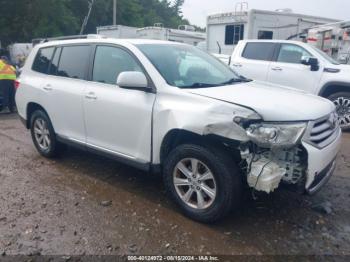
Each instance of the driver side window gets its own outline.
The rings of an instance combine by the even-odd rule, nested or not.
[[[120,73],[128,71],[134,71],[143,72],[143,71],[133,56],[132,56],[126,51],[122,49],[117,47],[105,46],[98,46],[96,50],[93,72],[92,79],[93,81],[103,83],[115,85],[118,77]]]
[[[303,48],[299,46],[291,44],[282,44],[281,46],[277,60],[277,62],[288,63],[301,64],[302,57],[305,56],[312,57],[312,55],[307,51]]]

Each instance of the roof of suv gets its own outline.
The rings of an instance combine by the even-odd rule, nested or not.
[[[159,40],[139,39],[121,39],[102,37],[97,38],[76,39],[64,40],[54,40],[38,44],[38,46],[42,47],[59,45],[76,44],[92,43],[115,44],[130,44],[134,45],[143,44],[177,44],[181,45],[182,43]]]

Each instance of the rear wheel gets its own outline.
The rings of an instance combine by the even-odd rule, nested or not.
[[[31,117],[31,134],[33,142],[35,146],[39,153],[45,157],[50,158],[55,157],[63,149],[63,145],[57,141],[55,132],[53,128],[50,120],[46,113],[40,110],[36,110]]]
[[[173,150],[164,162],[163,169],[163,173],[165,186],[170,196],[186,215],[195,220],[206,223],[214,222],[226,216],[233,208],[237,208],[240,202],[241,192],[241,181],[235,165],[232,159],[219,150],[210,150],[205,147],[198,145],[181,145]]]
[[[338,116],[339,116],[339,121],[340,127],[344,130],[349,130],[350,128],[350,93],[348,92],[340,92],[331,95],[327,98],[330,100],[335,104]]]

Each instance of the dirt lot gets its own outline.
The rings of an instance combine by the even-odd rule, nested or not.
[[[248,193],[240,212],[231,215],[226,220],[214,225],[205,225],[194,222],[181,215],[173,204],[167,200],[160,177],[146,174],[131,168],[103,158],[70,148],[61,158],[54,161],[45,159],[38,155],[32,144],[29,133],[24,128],[16,116],[0,115],[0,252],[7,255],[20,254],[67,255],[96,254],[102,255],[117,254],[246,254],[328,254],[350,255],[350,134],[344,134],[342,151],[338,159],[338,167],[335,175],[319,194],[313,197],[299,196],[285,191],[262,197],[254,202]],[[313,206],[321,203],[325,206],[323,211]]]

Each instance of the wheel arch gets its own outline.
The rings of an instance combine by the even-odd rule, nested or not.
[[[34,102],[29,102],[31,103],[28,103],[26,111],[26,128],[29,129],[31,128],[31,117],[34,112],[38,110],[39,110],[43,111],[48,117],[48,114],[46,110],[39,104]]]
[[[322,87],[319,93],[319,96],[326,98],[335,93],[342,92],[350,92],[350,83],[344,82],[329,82]]]
[[[233,160],[239,162],[240,160],[240,152],[238,148],[241,142],[216,135],[212,134],[206,135],[200,135],[196,133],[187,130],[179,129],[171,129],[164,137],[160,149],[160,163],[162,164],[170,152],[175,148],[180,145],[187,144],[193,144],[206,146],[219,148],[225,151],[231,155]]]

